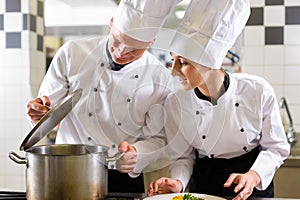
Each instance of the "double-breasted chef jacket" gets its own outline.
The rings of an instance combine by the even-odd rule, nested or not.
[[[56,143],[103,145],[109,147],[108,154],[111,156],[118,152],[118,144],[122,141],[126,141],[134,145],[138,153],[138,159],[146,158],[144,162],[139,162],[141,167],[136,166],[136,169],[139,173],[145,166],[151,162],[151,156],[146,152],[153,152],[153,158],[155,161],[158,151],[165,146],[165,139],[163,129],[163,103],[167,95],[173,87],[173,82],[169,72],[153,55],[146,51],[141,58],[128,64],[118,71],[111,70],[106,49],[108,38],[93,38],[91,39],[83,39],[67,42],[60,48],[55,56],[41,85],[39,92],[40,97],[44,95],[50,98],[52,105],[55,105],[69,93],[79,88],[83,89],[82,97],[69,114],[61,121],[57,136]],[[115,168],[113,162],[107,167]],[[139,141],[146,139],[141,145]]]
[[[263,191],[270,183],[276,170],[280,167],[284,159],[288,157],[290,149],[281,120],[279,108],[274,91],[269,83],[262,78],[256,76],[244,74],[229,74],[230,82],[227,90],[217,101],[216,106],[206,100],[199,99],[193,90],[189,91],[180,90],[169,95],[165,102],[166,120],[165,130],[167,136],[168,146],[173,162],[170,167],[170,174],[171,178],[180,179],[185,187],[186,186],[193,171],[194,159],[193,147],[200,157],[208,156],[210,158],[221,158],[228,159],[242,155],[250,151],[259,145],[263,148],[251,168],[258,173],[261,179],[261,183],[256,188]]]

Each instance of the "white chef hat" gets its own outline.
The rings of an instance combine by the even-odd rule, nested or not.
[[[241,33],[250,15],[250,5],[249,0],[192,0],[187,9],[185,15],[180,24],[177,30],[165,29],[161,29],[154,46],[156,48],[168,50],[209,68],[218,69],[221,67],[222,62],[225,57],[228,50],[232,47],[240,33]]]
[[[228,50],[232,47],[236,39],[243,29],[250,15],[250,5],[249,0],[192,0],[187,9],[185,15],[177,29],[178,30],[166,29],[161,28],[168,14],[181,0],[121,0],[114,16],[114,24],[117,29],[135,39],[148,42],[157,36],[155,44],[153,47],[170,51],[189,59],[204,66],[216,69],[220,68]]]
[[[113,22],[115,27],[120,31],[133,38],[141,41],[148,42],[155,38],[159,30],[162,26],[167,16],[170,12],[181,0],[121,0],[115,13]]]

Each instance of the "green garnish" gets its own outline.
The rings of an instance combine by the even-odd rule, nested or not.
[[[187,193],[189,194],[184,194],[183,196],[183,200],[206,200],[204,198],[200,198],[192,195],[193,194]]]

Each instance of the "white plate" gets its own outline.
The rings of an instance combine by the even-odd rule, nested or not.
[[[165,194],[157,195],[149,197],[144,198],[144,200],[172,200],[173,197],[180,195],[189,194],[187,193],[172,193],[170,194]],[[194,196],[201,198],[203,198],[207,200],[225,200],[225,199],[220,197],[209,195],[204,194],[190,193],[191,194]]]

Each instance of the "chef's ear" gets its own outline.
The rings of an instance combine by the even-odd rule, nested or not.
[[[110,21],[110,27],[112,27],[113,23],[113,16]]]

